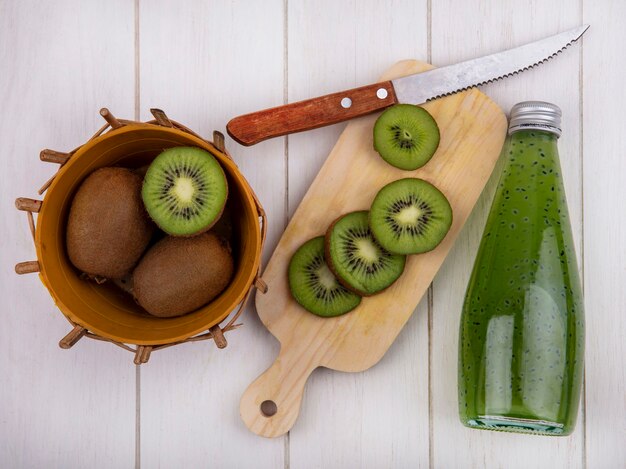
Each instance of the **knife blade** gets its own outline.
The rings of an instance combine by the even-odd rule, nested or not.
[[[378,111],[398,103],[419,104],[519,73],[542,63],[553,57],[579,39],[590,26],[584,25],[561,33],[511,49],[474,59],[412,75],[285,105],[236,117],[227,123],[227,131],[233,139],[243,145],[249,146],[270,138],[321,127]]]

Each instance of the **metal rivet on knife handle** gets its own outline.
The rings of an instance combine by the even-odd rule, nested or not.
[[[344,97],[341,101],[341,106],[346,109],[350,108],[352,105],[352,100],[348,97]]]

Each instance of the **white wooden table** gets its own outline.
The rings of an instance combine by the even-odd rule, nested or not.
[[[626,468],[626,234],[623,125],[625,112],[626,4],[620,0],[393,0],[255,0],[251,1],[97,0],[0,0],[0,206],[2,223],[0,253],[0,468],[126,468],[130,467],[309,468]],[[245,327],[228,335],[229,347],[221,352],[211,343],[184,345],[154,354],[147,365],[135,368],[130,354],[107,344],[84,339],[69,352],[56,345],[69,328],[36,276],[15,276],[12,265],[35,257],[24,215],[12,207],[16,196],[33,197],[38,186],[57,168],[37,161],[42,147],[68,151],[87,139],[102,122],[97,110],[104,105],[120,118],[148,119],[150,107],[161,107],[173,118],[208,136],[238,114],[370,82],[395,61],[406,58],[426,59],[439,66],[508,48],[584,23],[592,24],[583,41],[542,66],[483,89],[507,111],[517,100],[544,99],[561,105],[564,115],[564,133],[559,146],[586,300],[587,330],[586,370],[582,409],[575,433],[564,439],[468,430],[457,418],[457,333],[463,296],[498,176],[494,176],[428,294],[384,359],[368,372],[350,375],[318,369],[308,384],[299,421],[288,435],[271,441],[252,435],[238,418],[238,399],[249,383],[274,360],[279,345],[264,328],[250,305],[244,317]],[[339,125],[243,148],[228,138],[227,145],[268,211],[270,226],[265,261],[344,125]]]

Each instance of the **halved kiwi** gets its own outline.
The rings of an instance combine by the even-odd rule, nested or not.
[[[397,168],[405,170],[414,170],[426,164],[431,158],[439,145],[440,137],[439,129],[435,120],[424,108],[408,104],[400,104],[389,108],[382,113],[377,120],[374,127],[374,148],[386,162]]]
[[[361,297],[354,293],[349,291],[338,282],[335,276],[329,269],[325,261],[324,250],[324,236],[319,236],[304,243],[294,254],[289,264],[288,275],[289,286],[294,299],[308,311],[319,316],[330,317],[342,315],[356,308],[361,303]]]
[[[330,268],[345,287],[363,296],[368,296],[379,292],[390,286],[403,272],[405,265],[406,258],[402,255],[391,254],[376,241],[369,228],[367,211],[358,211],[346,214],[333,222],[327,231],[325,238],[326,259]]]
[[[400,254],[416,254],[432,250],[441,242],[449,230],[453,219],[452,209],[447,199],[441,191],[431,184],[421,179],[415,178],[406,178],[389,183],[380,190],[373,201],[370,211],[370,225],[372,232],[380,245],[389,251]]]
[[[146,172],[142,190],[144,204],[150,216],[163,231],[173,236],[192,236],[207,231],[219,218],[224,208],[228,193],[227,181],[224,172],[216,158],[206,151],[195,147],[173,147],[162,152],[154,160]]]

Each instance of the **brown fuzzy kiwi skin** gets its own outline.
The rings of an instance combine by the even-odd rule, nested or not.
[[[132,274],[130,273],[120,279],[113,279],[111,282],[123,291],[134,297],[133,288],[133,283]]]
[[[164,318],[179,316],[194,311],[216,298],[229,284],[234,273],[234,261],[229,248],[216,234],[211,232],[192,237],[165,237],[148,250],[135,269],[133,275],[133,283],[135,298],[139,305],[152,315]]]
[[[70,208],[66,230],[66,248],[70,260],[75,267],[92,277],[98,276],[113,279],[119,279],[130,273],[147,247],[155,227],[151,222],[144,208],[141,196],[142,178],[128,169],[115,167],[105,167],[92,172],[83,182],[75,194]]]
[[[326,264],[342,286],[343,286],[348,290],[360,296],[365,297],[370,297],[381,292],[371,293],[366,292],[356,289],[345,281],[340,275],[337,271],[333,263],[330,253],[330,237],[332,230],[336,224],[345,214],[336,218],[330,225],[325,233],[324,246]]]

